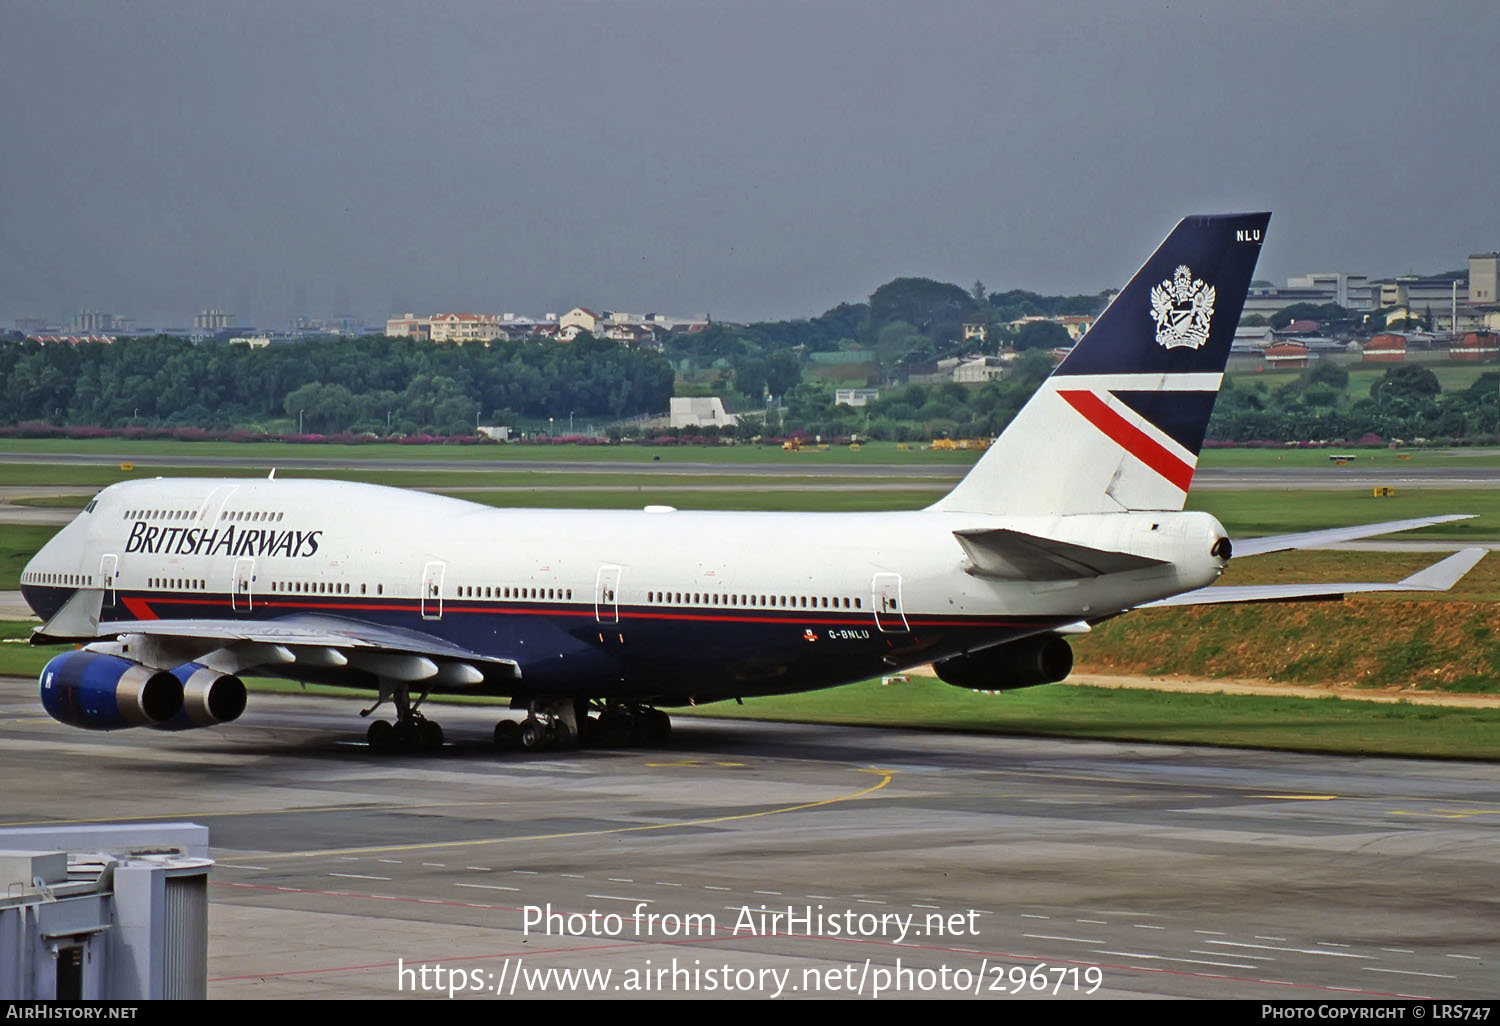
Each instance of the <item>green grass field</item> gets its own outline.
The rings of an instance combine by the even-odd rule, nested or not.
[[[583,445],[407,445],[384,443],[353,445],[265,442],[192,441],[107,439],[0,439],[0,452],[106,456],[190,465],[194,457],[232,457],[267,466],[288,458],[406,461],[441,460],[503,465],[543,461],[655,462],[672,463],[776,464],[794,468],[832,463],[852,465],[917,464],[968,465],[978,457],[975,452],[921,450],[915,442],[907,448],[891,442],[868,442],[856,450],[846,446],[819,449],[810,445],[799,452],[785,452],[777,446],[744,444],[715,446]]]

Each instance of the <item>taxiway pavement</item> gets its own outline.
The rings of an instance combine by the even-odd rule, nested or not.
[[[1500,774],[1490,765],[724,721],[677,716],[671,747],[499,756],[488,741],[496,710],[447,706],[428,710],[446,726],[450,744],[436,757],[379,757],[364,746],[355,701],[255,694],[241,722],[183,734],[77,731],[44,717],[31,680],[0,679],[0,769],[7,781],[3,824],[169,819],[207,823],[212,841],[211,997],[399,997],[438,979],[399,970],[443,966],[495,995],[630,997],[646,981],[650,996],[725,996],[721,981],[754,982],[753,994],[846,996],[911,970],[899,993],[982,997],[999,997],[1041,964],[1064,996],[1081,995],[1097,967],[1101,994],[1303,999],[1400,995],[1493,998],[1497,991],[1500,835]],[[610,971],[593,983],[531,980],[546,969]],[[526,907],[573,918],[528,929]]]

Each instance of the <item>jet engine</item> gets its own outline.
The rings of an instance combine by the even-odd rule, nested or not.
[[[1073,661],[1071,648],[1065,639],[1054,635],[1043,635],[993,647],[973,653],[936,662],[933,667],[939,678],[950,685],[979,690],[1006,690],[1059,682],[1071,672]]]
[[[248,691],[240,678],[191,661],[172,670],[171,675],[182,684],[182,704],[177,713],[167,721],[150,724],[154,729],[176,731],[215,725],[235,720],[245,711]]]
[[[48,714],[58,721],[86,729],[107,730],[160,724],[172,719],[184,709],[183,684],[171,673],[150,668],[119,656],[82,650],[60,654],[48,662],[40,676],[40,698]]]

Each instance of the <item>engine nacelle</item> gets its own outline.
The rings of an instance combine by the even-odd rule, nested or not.
[[[244,712],[247,702],[247,689],[240,678],[196,663],[187,663],[172,670],[171,675],[182,684],[183,703],[176,715],[166,721],[152,724],[154,729],[174,731],[193,729],[234,721]]]
[[[979,690],[1006,690],[1053,683],[1063,680],[1071,671],[1073,663],[1071,648],[1065,639],[1054,635],[1044,635],[989,648],[977,652],[940,661],[933,665],[939,678],[950,685]]]
[[[41,701],[48,714],[58,721],[86,729],[107,730],[161,724],[182,712],[184,695],[182,683],[169,672],[154,669],[116,655],[79,650],[59,655],[48,662],[39,678]]]

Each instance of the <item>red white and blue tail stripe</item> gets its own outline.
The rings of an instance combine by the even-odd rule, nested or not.
[[[1270,214],[1191,216],[1180,223],[1016,417],[971,473],[934,509],[1018,515],[1064,515],[1131,510],[1179,510],[1183,508]]]

